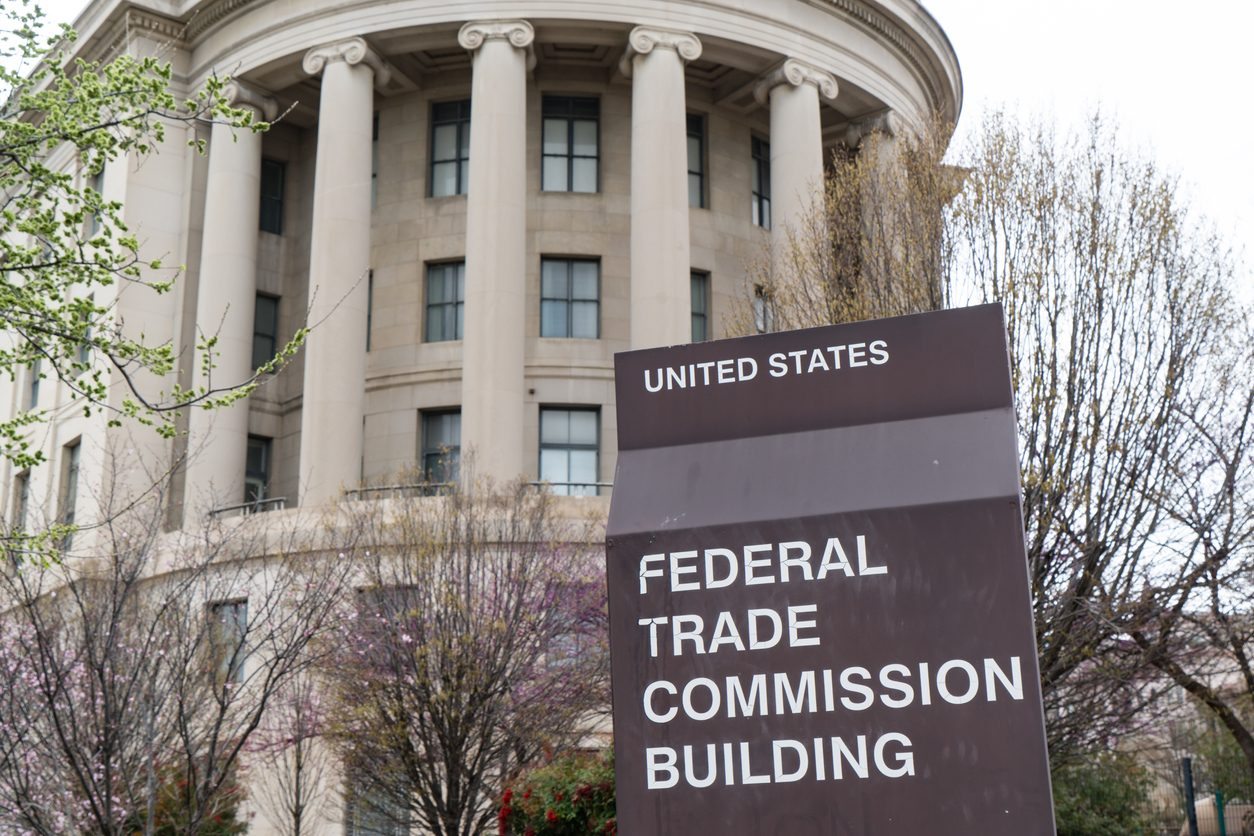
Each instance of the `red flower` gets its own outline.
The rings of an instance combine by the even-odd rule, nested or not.
[[[546,812],[546,817],[547,821],[551,823],[557,821],[557,816],[554,810],[550,808]]]
[[[502,800],[502,805],[509,805],[511,801],[513,794],[512,788],[507,788],[504,792]]]

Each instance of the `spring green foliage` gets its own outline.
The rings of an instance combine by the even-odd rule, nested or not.
[[[224,79],[211,78],[203,88],[181,99],[173,91],[169,63],[121,54],[104,63],[73,56],[75,33],[65,26],[46,34],[39,6],[19,0],[0,11],[0,310],[7,334],[0,344],[0,373],[15,381],[33,374],[64,383],[85,415],[104,409],[113,423],[128,420],[149,426],[169,438],[179,409],[220,407],[249,394],[260,376],[282,367],[300,345],[303,330],[251,379],[188,389],[175,384],[141,387],[139,381],[170,377],[178,362],[177,349],[170,342],[155,343],[125,328],[113,304],[120,290],[168,294],[179,270],[141,253],[139,237],[124,221],[121,202],[104,198],[111,189],[102,174],[113,160],[137,162],[157,151],[171,126],[186,126],[197,120],[222,120],[245,132],[267,128],[248,111],[230,108],[223,94]],[[43,455],[30,441],[32,427],[49,419],[48,413],[34,408],[0,423],[0,455],[21,469],[41,463]],[[213,366],[215,336],[199,340],[196,362],[207,369]]]
[[[499,833],[536,836],[585,836],[616,833],[613,753],[597,754],[574,752],[559,757],[547,764],[525,773],[504,793],[499,814]]]

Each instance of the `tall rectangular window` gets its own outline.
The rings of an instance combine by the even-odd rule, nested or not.
[[[371,164],[371,209],[377,206],[378,181],[380,164],[379,141],[379,115],[377,111],[372,116]]]
[[[15,477],[14,492],[13,526],[14,532],[21,533],[25,531],[29,512],[30,490],[30,471],[26,470]]]
[[[599,460],[599,410],[595,408],[542,408],[540,412],[540,431],[539,472],[540,480],[549,484],[553,492],[560,495],[594,496],[598,494]]]
[[[62,447],[60,504],[58,518],[61,523],[71,526],[75,524],[80,465],[81,439],[76,439]],[[68,549],[72,546],[73,533],[66,535],[61,544],[62,549]]]
[[[464,261],[428,264],[425,311],[425,342],[436,342],[462,339],[464,318],[465,272]]]
[[[692,342],[701,342],[710,339],[709,322],[710,294],[710,281],[709,274],[701,271],[692,271],[690,280],[691,288],[691,336]]]
[[[102,162],[101,170],[92,175],[90,179],[89,186],[103,201],[103,193],[105,173]],[[100,231],[102,220],[99,214],[93,213],[89,219],[88,224],[88,238],[93,237]]]
[[[753,223],[767,229],[771,228],[770,183],[770,147],[768,142],[757,137],[751,138],[752,187],[752,215]]]
[[[261,162],[260,185],[260,230],[276,234],[282,234],[284,186],[285,182],[285,163],[271,159],[263,158]]]
[[[30,410],[37,408],[39,399],[42,376],[42,358],[36,357],[27,370],[26,405],[26,409]]]
[[[369,269],[367,276],[367,308],[366,315],[367,319],[366,338],[366,351],[369,352],[372,347],[372,331],[373,317],[374,295],[374,284],[373,269]]]
[[[705,117],[700,114],[687,114],[688,195],[690,207],[705,208]]]
[[[260,436],[248,435],[245,468],[245,494],[242,500],[247,503],[258,503],[270,497],[270,483],[272,459],[272,439]]]
[[[542,152],[542,190],[594,193],[598,191],[599,99],[592,97],[544,96],[542,106],[543,121]]]
[[[593,260],[544,258],[541,262],[541,337],[547,337],[595,339],[599,337],[599,262]]]
[[[459,477],[460,453],[460,410],[432,410],[421,412],[421,444],[420,459],[424,481],[435,484],[455,483]]]
[[[360,780],[355,781],[350,777],[352,784],[345,798],[344,828],[345,836],[406,836],[411,832],[408,808],[405,800],[392,798],[380,787],[368,785]]]
[[[85,308],[80,309],[79,319],[83,327],[82,338],[79,342],[76,354],[76,362],[79,367],[78,372],[86,371],[90,362],[93,332],[91,319],[94,302],[93,297],[88,297],[85,301]]]
[[[763,285],[756,285],[754,289],[753,310],[755,328],[758,333],[766,333],[774,330],[774,313],[768,291]]]
[[[278,314],[279,298],[258,292],[255,297],[254,321],[252,351],[252,367],[256,369],[273,359],[277,350],[278,330]]]
[[[217,684],[241,684],[244,679],[244,665],[247,654],[246,648],[248,629],[247,600],[241,600],[216,602],[209,605],[209,642]]]
[[[470,119],[470,99],[433,104],[431,114],[431,151],[430,194],[434,197],[466,194],[468,186]]]

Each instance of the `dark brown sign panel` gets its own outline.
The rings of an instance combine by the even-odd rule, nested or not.
[[[1001,307],[993,305],[847,325],[621,354],[616,359],[620,452],[607,535],[619,829],[626,836],[714,833],[777,836],[916,834],[1053,834],[1054,828],[1020,506],[1014,413]]]

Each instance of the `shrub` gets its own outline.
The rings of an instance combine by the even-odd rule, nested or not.
[[[1148,773],[1128,755],[1120,753],[1107,753],[1061,768],[1053,773],[1053,792],[1058,836],[1116,836],[1144,832],[1151,824],[1147,811]]]
[[[524,773],[504,792],[498,818],[500,836],[588,836],[592,834],[616,834],[613,757],[611,752],[593,754],[582,752],[573,752],[556,758],[549,763]]]

